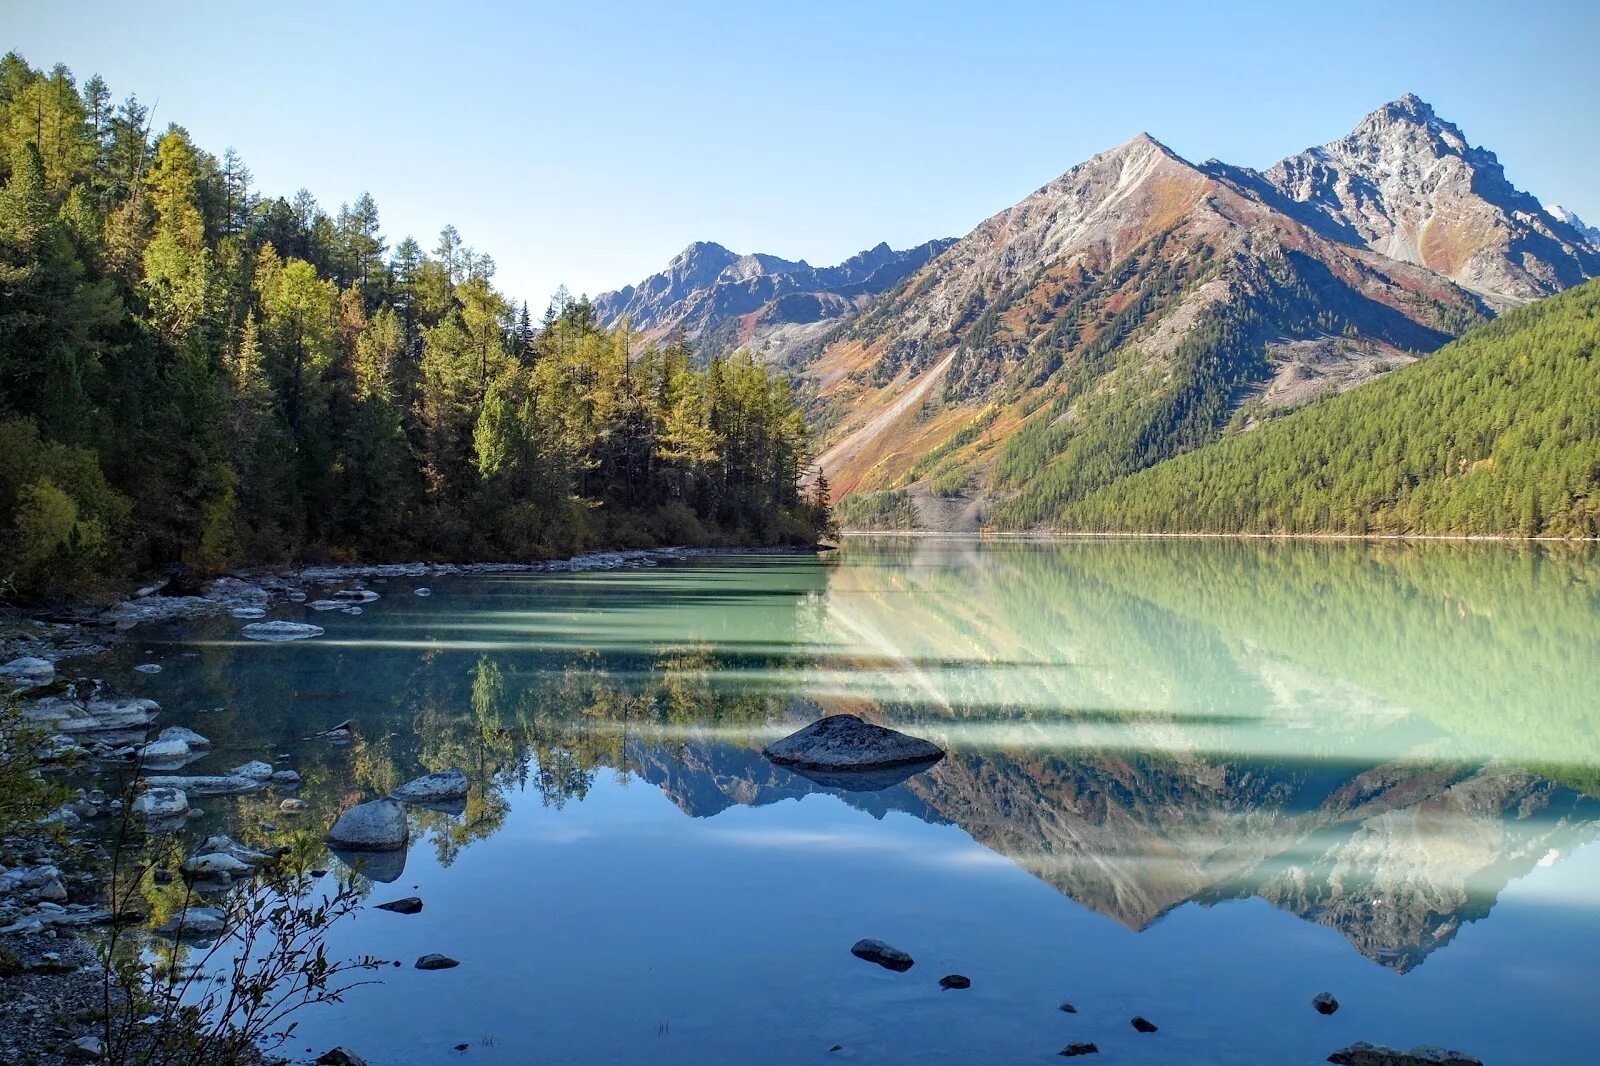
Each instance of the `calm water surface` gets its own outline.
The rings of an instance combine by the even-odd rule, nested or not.
[[[1600,559],[1593,551],[1499,546],[1138,541],[1046,543],[855,539],[829,557],[713,557],[648,570],[442,579],[368,583],[383,596],[358,617],[285,605],[270,617],[316,620],[325,637],[281,646],[239,640],[240,620],[141,630],[106,668],[119,685],[162,702],[162,724],[186,724],[217,740],[218,751],[183,772],[204,772],[286,753],[305,778],[311,828],[427,769],[462,766],[474,789],[463,816],[419,811],[403,869],[375,869],[370,903],[417,893],[426,910],[410,917],[367,908],[333,934],[334,951],[406,960],[340,1006],[307,1014],[289,1052],[343,1042],[375,1063],[1051,1062],[1067,1042],[1097,1042],[1102,1063],[1314,1063],[1351,1041],[1458,1046],[1493,1063],[1593,1063],[1600,947]],[[935,768],[875,792],[833,789],[768,764],[759,748],[826,712],[854,712],[937,741],[952,754]],[[207,800],[197,827],[268,845],[291,833],[273,795]],[[896,975],[848,954],[858,937],[883,938],[917,959]],[[346,749],[300,739],[348,717],[362,739]],[[456,970],[419,973],[409,962],[437,950],[462,961]],[[1327,989],[1343,1008],[1322,1018],[1308,1000]],[[971,990],[940,992],[939,976],[968,974]],[[1149,1036],[1128,1027],[1134,1013],[1159,1024]]]

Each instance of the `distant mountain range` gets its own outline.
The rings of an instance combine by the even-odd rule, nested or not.
[[[900,254],[881,246],[824,271],[763,255],[739,257],[716,245],[694,244],[659,275],[595,301],[602,318],[660,334],[681,328],[708,355],[742,346],[798,375],[824,434],[819,462],[842,497],[846,526],[901,525],[954,529],[1051,526],[1071,503],[1142,470],[1403,366],[1506,310],[1600,276],[1600,236],[1579,219],[1512,186],[1492,152],[1475,146],[1422,100],[1409,94],[1370,113],[1348,136],[1257,171],[1220,162],[1190,163],[1146,134],[1075,167],[957,241],[935,241]]]
[[[739,255],[716,243],[696,241],[675,257],[665,270],[635,285],[601,295],[593,301],[598,316],[609,326],[625,321],[655,340],[681,330],[701,351],[712,353],[748,346],[772,362],[782,362],[785,353],[806,343],[930,261],[954,242],[946,238],[897,252],[883,242],[831,267],[818,268],[763,253]]]

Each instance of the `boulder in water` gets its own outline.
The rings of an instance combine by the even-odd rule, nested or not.
[[[1431,1046],[1421,1046],[1405,1051],[1364,1042],[1359,1042],[1331,1054],[1326,1061],[1342,1066],[1484,1066],[1480,1059],[1457,1051]]]
[[[307,623],[301,623],[279,620],[267,622],[255,622],[242,627],[242,635],[248,639],[271,642],[279,642],[306,639],[323,635],[325,630],[321,627]]]
[[[376,909],[381,909],[407,915],[419,913],[423,908],[423,902],[419,897],[411,896],[375,905]]]
[[[881,941],[872,939],[863,939],[856,942],[851,949],[851,953],[857,957],[897,972],[904,972],[913,967],[914,961],[910,955]]]
[[[769,746],[763,753],[775,763],[803,770],[834,772],[880,771],[891,768],[933,764],[944,757],[943,750],[928,741],[867,722],[853,715],[842,714],[825,717]]]
[[[8,680],[22,688],[31,688],[50,684],[55,679],[55,669],[52,663],[42,658],[24,656],[0,666],[0,679]]]
[[[1312,1004],[1315,1010],[1321,1015],[1331,1015],[1339,1009],[1339,1004],[1336,998],[1330,993],[1322,992],[1313,997]]]
[[[408,782],[392,791],[391,798],[404,802],[421,803],[443,803],[465,798],[468,791],[468,782],[464,772],[456,768],[452,768],[427,774]]]
[[[189,806],[186,793],[180,789],[168,786],[158,786],[147,789],[133,801],[133,813],[148,819],[156,820],[182,817],[189,810]]]
[[[459,965],[458,961],[438,953],[430,953],[419,958],[415,964],[415,968],[422,970],[436,970],[453,968]]]
[[[395,801],[384,799],[360,804],[347,811],[337,820],[327,836],[329,846],[349,851],[390,851],[404,848],[410,836],[405,812]]]
[[[1093,1042],[1075,1042],[1065,1046],[1058,1054],[1063,1057],[1076,1057],[1098,1053],[1099,1049]]]

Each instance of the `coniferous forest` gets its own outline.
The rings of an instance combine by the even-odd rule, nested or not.
[[[200,572],[288,559],[535,558],[603,546],[812,542],[827,523],[826,501],[801,490],[809,440],[788,385],[741,356],[699,363],[683,342],[645,346],[627,328],[603,329],[588,301],[559,293],[540,317],[494,288],[494,264],[447,225],[430,251],[409,237],[389,245],[373,198],[364,194],[330,214],[304,189],[288,198],[257,191],[246,163],[230,150],[214,156],[177,124],[153,131],[151,111],[132,96],[118,105],[99,76],[79,84],[63,65],[43,73],[12,52],[0,62],[0,582],[21,595],[55,594],[180,563]]]
[[[1600,281],[1593,281],[1508,313],[1428,357],[1360,388],[1117,481],[1059,509],[1058,527],[1081,531],[1593,537],[1600,531]]]

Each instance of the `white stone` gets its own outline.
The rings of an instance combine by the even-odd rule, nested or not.
[[[409,828],[404,810],[395,802],[386,799],[362,803],[345,812],[335,823],[326,839],[330,846],[352,851],[385,851],[405,848],[409,838]]]
[[[325,631],[322,627],[309,624],[277,620],[278,621],[252,623],[242,628],[242,634],[248,639],[273,642],[290,641],[317,637],[323,635]]]

